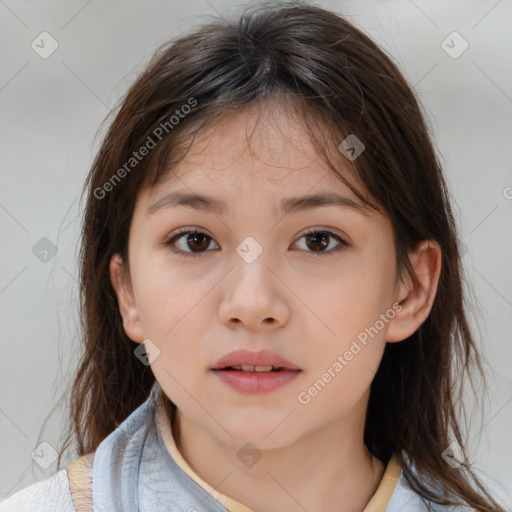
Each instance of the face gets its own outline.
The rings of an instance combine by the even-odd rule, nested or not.
[[[366,405],[369,387],[381,360],[396,304],[395,250],[390,219],[379,212],[351,205],[363,205],[355,194],[326,168],[317,156],[306,133],[277,108],[261,118],[252,110],[234,112],[196,140],[186,158],[175,168],[172,177],[155,188],[142,191],[137,200],[129,236],[130,277],[127,285],[118,293],[126,332],[135,341],[152,340],[147,352],[156,359],[150,365],[159,384],[185,417],[227,444],[242,445],[249,439],[261,448],[282,447],[328,424],[342,423]],[[284,385],[267,393],[249,394],[234,390],[211,369],[224,354],[241,349],[251,351],[272,350],[302,370]],[[172,193],[203,195],[222,201],[225,209],[209,210],[202,203],[176,204],[167,197]],[[333,193],[349,200],[315,207],[302,208],[291,199]]]

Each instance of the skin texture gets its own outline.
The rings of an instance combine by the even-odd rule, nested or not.
[[[213,487],[255,511],[331,511],[361,512],[379,485],[384,469],[383,463],[367,453],[362,437],[370,385],[381,359],[386,342],[398,342],[413,334],[430,313],[439,277],[442,256],[438,244],[426,240],[409,255],[423,288],[414,290],[410,280],[396,276],[392,227],[388,217],[371,209],[366,216],[347,208],[331,206],[284,215],[277,209],[282,198],[334,191],[359,203],[359,199],[319,160],[305,131],[277,106],[268,110],[244,109],[223,118],[197,138],[185,159],[174,169],[172,177],[155,188],[139,192],[129,235],[129,270],[117,254],[112,257],[110,271],[127,335],[137,343],[149,338],[161,352],[150,366],[162,388],[179,409],[173,430],[180,452],[196,473]],[[227,352],[238,349],[257,351],[264,348],[275,351],[302,369],[297,379],[273,392],[250,396],[231,390],[209,369]],[[298,393],[308,390],[365,329],[403,300],[401,309],[307,405],[298,402]],[[223,215],[182,207],[164,208],[148,215],[148,209],[173,190],[213,195],[226,200],[229,208]],[[203,250],[197,257],[179,257],[162,243],[180,227],[195,228],[211,237],[191,247],[185,234],[174,246],[188,252]],[[353,244],[338,252],[327,253],[339,245],[335,238],[328,238],[327,249],[302,234],[311,228],[331,232]],[[248,235],[254,238],[264,251],[254,262],[248,264],[235,250]],[[255,465],[246,468],[236,454],[249,441],[260,450],[261,457]]]

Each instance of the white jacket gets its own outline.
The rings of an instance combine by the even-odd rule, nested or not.
[[[157,394],[153,392],[147,401],[130,414],[98,447],[96,451],[75,460],[66,468],[13,494],[0,502],[0,512],[38,511],[43,512],[133,512],[137,511],[160,512],[166,511],[181,512],[251,512],[248,508],[219,493],[205,482],[190,468],[177,449],[173,438],[169,420],[154,398]],[[363,512],[429,512],[457,510],[432,504],[428,507],[421,497],[407,486],[397,460],[393,457],[388,464],[379,487]]]

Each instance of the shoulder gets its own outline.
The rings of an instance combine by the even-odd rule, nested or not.
[[[62,469],[53,475],[30,485],[18,491],[7,498],[0,501],[0,512],[19,512],[29,510],[36,510],[40,512],[75,512],[70,490],[68,476],[66,469]]]
[[[0,500],[0,512],[18,512],[32,510],[40,512],[75,512],[83,510],[90,510],[92,503],[93,461],[97,451],[82,456],[72,462],[65,468],[51,476],[34,483]],[[111,466],[111,460],[124,454],[127,442],[134,433],[145,430],[141,427],[146,426],[152,410],[149,402],[144,402],[123,421],[119,427],[103,440],[100,446],[104,449],[114,443],[117,450],[107,454],[111,456],[106,465],[108,470]],[[102,481],[95,483],[101,488]]]
[[[30,510],[37,510],[43,512],[74,512],[91,509],[92,503],[91,485],[92,481],[92,468],[95,451],[74,460],[64,469],[47,478],[34,483],[5,499],[0,502],[0,512],[10,512]]]
[[[456,507],[439,505],[424,498],[413,489],[409,485],[401,468],[397,483],[391,498],[385,512],[459,512],[463,510],[467,511],[467,508]]]

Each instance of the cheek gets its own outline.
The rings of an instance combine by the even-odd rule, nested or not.
[[[356,336],[364,329],[373,325],[391,306],[394,274],[390,271],[391,263],[383,257],[377,258],[362,252],[358,252],[346,257],[341,261],[339,266],[330,265],[328,275],[313,275],[309,272],[304,274],[296,284],[301,297],[313,314],[317,317],[316,324],[318,336],[331,341],[339,348],[345,342]]]
[[[360,353],[353,354],[352,360],[338,360],[337,355],[343,356],[344,352],[340,351],[328,363],[312,376],[310,371],[297,396],[299,411],[311,418],[321,418],[321,422],[325,423],[345,415],[355,408],[365,404],[363,398],[367,394],[380,360],[382,352],[380,348],[375,345],[370,348],[361,347]]]
[[[175,396],[181,385],[191,390],[195,371],[204,368],[204,362],[200,360],[201,342],[208,338],[208,326],[206,320],[212,313],[208,292],[215,284],[208,279],[191,280],[187,274],[169,266],[150,265],[147,259],[144,271],[138,274],[136,284],[138,309],[144,335],[152,341],[158,349],[154,352],[159,355],[151,364],[152,370],[160,384],[170,397]]]
[[[197,276],[197,271],[195,277],[185,269],[176,264],[171,265],[169,260],[161,256],[157,257],[149,255],[144,260],[144,265],[139,266],[140,271],[137,277],[136,289],[137,293],[137,303],[143,325],[147,333],[163,340],[172,335],[181,328],[181,323],[190,321],[191,317],[198,317],[197,308],[208,289],[208,285],[213,286],[208,280]]]
[[[188,291],[174,289],[170,292],[162,288],[157,288],[150,300],[145,302],[143,307],[144,321],[144,332],[155,344],[158,348],[158,356],[151,363],[152,372],[167,396],[175,403],[182,407],[190,401],[190,396],[199,397],[205,392],[201,390],[199,375],[204,371],[204,363],[201,358],[203,349],[202,342],[208,336],[206,322],[200,320],[207,317],[206,303],[200,300],[201,294],[192,294]]]
[[[322,308],[318,309],[320,318],[324,321],[307,322],[302,332],[310,334],[305,339],[311,339],[308,348],[310,365],[301,391],[306,393],[305,401],[298,401],[302,404],[309,400],[312,405],[311,410],[324,411],[320,414],[337,414],[350,410],[361,398],[368,389],[378,369],[386,343],[385,338],[388,324],[380,318],[387,310],[384,294],[375,289],[375,285],[371,289],[373,294],[360,287],[361,280],[352,276],[346,279],[352,286],[335,287],[326,298],[317,297],[319,306],[321,301]]]
[[[306,321],[303,332],[309,332],[309,338],[314,342],[309,346],[311,366],[314,375],[310,375],[311,385],[318,379],[320,387],[327,382],[326,388],[330,389],[325,395],[340,393],[349,401],[353,398],[359,397],[370,384],[379,365],[385,345],[386,334],[389,322],[395,315],[391,307],[392,295],[393,273],[389,271],[390,261],[382,255],[378,258],[371,255],[359,254],[344,260],[344,265],[321,287],[309,287],[309,292],[306,297],[317,318]]]

